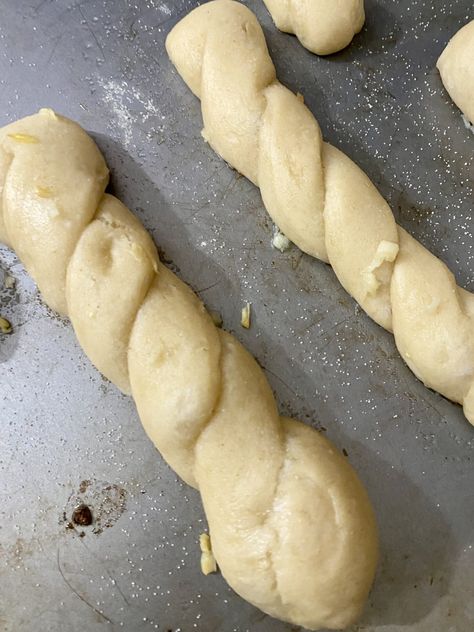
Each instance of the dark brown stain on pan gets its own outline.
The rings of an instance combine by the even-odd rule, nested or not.
[[[92,527],[92,533],[99,535],[106,529],[111,527],[115,524],[126,508],[127,491],[119,485],[92,479],[83,479],[76,490],[70,495],[63,513],[63,520],[66,524],[66,529],[71,530],[70,524],[75,531],[74,524],[83,527]]]

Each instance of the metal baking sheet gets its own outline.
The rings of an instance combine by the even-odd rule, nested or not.
[[[366,611],[355,632],[466,632],[474,629],[474,577],[473,430],[458,407],[425,388],[401,361],[391,336],[369,320],[342,289],[330,268],[293,248],[282,255],[271,247],[272,226],[255,188],[223,163],[202,140],[200,106],[170,65],[163,46],[167,31],[196,4],[190,0],[88,0],[3,0],[0,27],[1,125],[48,105],[80,122],[96,139],[112,169],[112,189],[144,222],[175,271],[190,284],[263,365],[282,409],[321,429],[346,452],[367,486],[377,511],[383,556]],[[1,632],[121,630],[279,632],[297,629],[269,618],[236,596],[219,575],[204,577],[200,573],[198,537],[206,526],[198,494],[180,482],[145,437],[132,402],[98,374],[81,352],[69,324],[48,310],[13,253],[0,249],[1,276],[15,277],[15,287],[1,289],[1,313],[12,322],[14,332],[0,339],[0,628]],[[474,291],[472,191],[474,140],[441,85],[434,63],[450,36],[473,15],[471,0],[366,0],[367,25],[346,51],[323,60],[305,51],[294,38],[277,32],[260,0],[247,2],[261,20],[281,81],[302,94],[320,122],[324,135],[363,167],[390,203],[398,221],[451,266],[461,284]],[[92,507],[96,520],[90,527],[67,529],[73,508],[82,499]],[[239,326],[241,305],[252,302],[253,325],[247,332]]]

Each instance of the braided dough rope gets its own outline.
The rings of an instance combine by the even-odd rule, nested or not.
[[[277,28],[283,32],[295,34],[303,46],[312,52],[321,55],[328,55],[341,50],[350,44],[355,34],[361,31],[365,21],[364,0],[263,0]]]
[[[346,459],[322,435],[302,423],[279,416],[271,390],[258,364],[231,335],[216,328],[201,302],[185,284],[161,264],[151,238],[136,217],[116,198],[104,193],[108,180],[108,169],[95,143],[77,124],[47,109],[0,129],[0,239],[15,250],[38,285],[48,305],[70,318],[81,346],[98,369],[124,392],[133,394],[145,431],[174,470],[201,493],[212,537],[213,551],[224,576],[239,594],[269,614],[309,628],[346,626],[358,618],[372,583],[377,559],[377,532],[368,496]]]
[[[369,179],[344,153],[323,141],[318,123],[300,99],[278,82],[261,28],[252,12],[241,4],[227,0],[215,0],[197,8],[177,24],[168,36],[166,44],[170,58],[187,85],[201,100],[204,125],[203,136],[218,154],[260,188],[263,201],[271,217],[289,239],[303,251],[330,264],[344,288],[378,324],[393,332],[400,353],[415,375],[427,385],[453,401],[463,404],[466,418],[474,424],[474,295],[457,286],[452,274],[444,264],[396,224],[391,210]]]
[[[474,124],[474,19],[457,32],[451,39],[438,60],[437,65],[444,85],[451,98],[470,122]]]

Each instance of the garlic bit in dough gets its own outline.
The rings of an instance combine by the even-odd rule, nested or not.
[[[47,186],[38,185],[36,188],[36,193],[38,197],[45,199],[51,198],[53,196],[53,192],[51,188]]]
[[[0,316],[0,333],[5,334],[7,334],[12,332],[12,327],[10,322],[6,319]]]
[[[35,144],[39,142],[38,138],[34,136],[28,134],[22,133],[15,133],[13,134],[8,134],[8,137],[17,142],[25,144]]]
[[[201,533],[199,540],[201,552],[201,569],[203,574],[206,575],[217,571],[217,566],[216,561],[212,552],[212,549],[210,537],[207,533]]]
[[[398,255],[399,249],[398,244],[384,240],[382,240],[379,244],[373,259],[366,271],[367,294],[374,295],[377,291],[383,281],[382,276],[383,276],[382,267],[385,262],[393,263]]]
[[[39,111],[39,115],[49,118],[52,120],[56,121],[58,118],[56,114],[53,109],[49,108],[41,108]]]
[[[241,317],[241,324],[243,328],[249,329],[251,324],[251,305],[250,303],[246,303],[246,305],[242,308]]]

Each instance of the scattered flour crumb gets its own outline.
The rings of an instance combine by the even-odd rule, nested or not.
[[[172,11],[170,7],[164,2],[162,1],[150,0],[149,4],[151,8],[156,9],[162,12],[163,14],[168,15],[172,15]]]
[[[163,2],[158,5],[158,9],[163,13],[167,15],[171,15],[172,13],[171,9],[164,3]]]
[[[133,129],[137,118],[142,123],[147,121],[150,117],[161,116],[161,111],[151,99],[146,97],[135,87],[122,80],[123,81],[106,80],[99,78],[98,82],[103,90],[103,94],[101,99],[108,107],[115,121],[121,136],[121,139],[127,148],[131,143],[133,136]],[[129,112],[133,105],[133,115]]]

